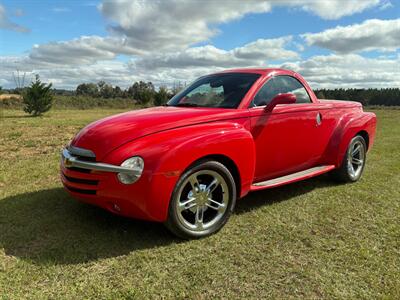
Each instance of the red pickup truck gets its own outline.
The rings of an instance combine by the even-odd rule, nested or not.
[[[375,135],[376,119],[374,113],[364,112],[360,103],[317,99],[307,82],[297,73],[281,69],[236,69],[201,77],[175,96],[164,106],[131,111],[102,119],[84,127],[62,151],[61,178],[66,190],[74,197],[124,216],[162,222],[175,234],[184,238],[199,238],[215,233],[226,223],[235,206],[235,201],[252,191],[271,188],[330,172],[333,178],[347,182],[354,182],[359,179],[364,169],[367,151],[372,147]]]

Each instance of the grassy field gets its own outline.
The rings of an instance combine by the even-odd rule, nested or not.
[[[400,299],[400,110],[377,110],[378,129],[375,147],[369,154],[365,173],[359,183],[344,185],[334,184],[325,176],[275,189],[253,193],[238,202],[236,212],[221,232],[206,239],[182,242],[172,237],[162,225],[117,217],[97,208],[78,203],[69,197],[61,187],[58,176],[59,152],[63,145],[86,123],[119,111],[98,109],[94,110],[55,110],[40,118],[25,117],[20,111],[4,110],[0,112],[0,297],[7,299],[32,298],[86,298],[93,297],[106,299],[125,298],[248,298],[369,298]]]

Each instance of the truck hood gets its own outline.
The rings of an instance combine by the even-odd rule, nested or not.
[[[72,140],[71,145],[82,148],[92,150],[96,155],[96,160],[100,161],[107,154],[118,147],[126,143],[141,137],[158,132],[180,127],[213,121],[237,118],[245,114],[246,110],[211,108],[195,108],[173,107],[152,107],[154,108],[141,109],[115,115],[93,122],[82,129]]]

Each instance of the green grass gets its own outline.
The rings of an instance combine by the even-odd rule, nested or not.
[[[104,108],[113,109],[128,109],[144,107],[146,105],[142,105],[135,103],[134,99],[126,98],[105,98],[85,96],[73,96],[55,95],[53,98],[53,109],[77,109],[81,110],[92,109],[106,109]],[[24,106],[22,98],[11,97],[11,98],[0,99],[0,108],[9,109],[13,109],[18,110],[23,108]]]
[[[235,213],[220,233],[205,239],[192,241],[180,241],[170,235],[161,224],[137,221],[114,216],[100,209],[79,203],[70,198],[61,187],[58,176],[59,150],[86,123],[118,112],[118,110],[54,110],[40,118],[25,117],[20,111],[6,110],[1,111],[0,130],[0,298],[10,299],[29,298],[101,298],[105,299],[126,298],[266,298],[374,298],[395,299],[400,297],[400,110],[377,110],[378,129],[375,147],[369,154],[365,172],[359,183],[343,185],[334,184],[325,176],[275,189],[253,193],[238,202]]]

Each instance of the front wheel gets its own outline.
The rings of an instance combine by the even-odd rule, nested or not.
[[[236,199],[236,188],[234,179],[228,169],[221,163],[214,161],[204,161],[197,164],[184,173],[178,181],[173,192],[169,207],[168,219],[165,224],[170,231],[181,238],[201,238],[213,234],[222,228],[227,221],[234,208]]]
[[[367,149],[365,141],[362,136],[356,135],[350,142],[347,150],[340,167],[332,172],[333,177],[337,180],[343,182],[353,182],[358,181],[361,176],[365,166]]]

